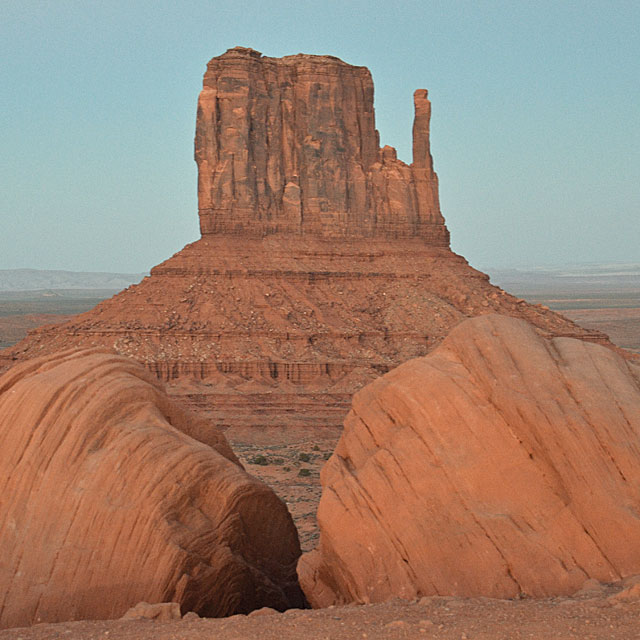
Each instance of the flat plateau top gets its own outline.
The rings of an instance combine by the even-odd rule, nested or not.
[[[263,56],[262,53],[251,48],[245,47],[237,46],[229,49],[224,53],[211,59],[210,63],[217,61],[236,59],[253,60],[263,63],[270,63],[290,65],[295,65],[301,63],[308,63],[326,65],[337,65],[353,69],[364,69],[368,71],[367,67],[348,64],[337,57],[329,55],[319,55],[298,53],[294,55],[284,56],[280,58],[276,57]]]

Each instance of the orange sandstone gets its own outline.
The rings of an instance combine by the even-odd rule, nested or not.
[[[283,502],[266,486],[244,472],[223,436],[172,403],[160,383],[137,363],[117,355],[94,350],[65,352],[19,364],[0,379],[0,628],[25,626],[42,621],[117,618],[139,602],[177,602],[184,612],[191,610],[207,616],[223,616],[269,606],[282,610],[303,604],[294,568],[300,552],[296,530]]]
[[[341,426],[352,393],[366,382],[413,357],[423,356],[464,318],[495,312],[527,319],[546,334],[573,336],[606,343],[604,334],[586,330],[547,309],[526,304],[490,284],[487,276],[473,269],[449,249],[449,235],[441,213],[429,141],[430,103],[423,88],[414,93],[413,163],[402,163],[391,146],[380,146],[375,125],[372,78],[368,70],[329,56],[298,55],[274,59],[238,46],[209,61],[198,105],[195,144],[201,238],[152,270],[148,278],[63,325],[39,329],[0,356],[0,366],[70,347],[106,346],[135,359],[164,380],[204,380],[204,385],[187,395],[192,405],[207,409],[219,426]]]
[[[378,602],[397,596],[409,599],[427,595],[485,596],[511,599],[522,593],[537,597],[575,593],[588,578],[608,583],[640,572],[640,367],[605,347],[569,338],[544,339],[525,321],[490,314],[460,323],[432,354],[405,363],[356,393],[338,446],[321,473],[323,490],[318,512],[320,547],[302,558],[299,568],[303,588],[313,607],[353,601]]]

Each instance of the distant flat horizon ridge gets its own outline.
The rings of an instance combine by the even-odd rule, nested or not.
[[[563,265],[543,265],[535,267],[522,267],[487,269],[491,282],[511,292],[533,300],[532,296],[557,294],[572,295],[581,294],[590,297],[596,296],[600,298],[604,297],[619,296],[625,300],[624,306],[638,306],[640,302],[640,262],[599,263],[570,263]]]
[[[149,273],[118,273],[99,271],[46,270],[25,268],[17,269],[0,269],[0,291],[28,291],[81,289],[86,290],[109,290],[118,291],[142,280]]]
[[[479,269],[490,275],[492,282],[503,287],[525,282],[542,281],[559,283],[573,281],[585,283],[589,280],[593,283],[604,283],[609,280],[615,280],[617,284],[624,283],[640,287],[640,262],[609,262],[562,263],[531,265],[516,265],[508,267],[484,267]],[[118,291],[142,280],[150,272],[126,273],[100,271],[48,270],[27,268],[0,269],[0,292],[84,289],[82,290],[109,290]]]

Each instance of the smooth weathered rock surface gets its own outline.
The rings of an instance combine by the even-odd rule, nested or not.
[[[583,329],[559,315],[506,294],[449,249],[429,147],[430,104],[422,88],[414,93],[413,161],[410,166],[397,159],[393,147],[379,148],[374,119],[373,87],[369,71],[328,56],[263,57],[251,49],[236,48],[209,61],[199,102],[195,143],[202,238],[153,269],[150,277],[66,324],[34,330],[25,340],[0,354],[0,366],[70,347],[106,346],[136,359],[164,380],[204,381],[190,389],[174,388],[193,407],[206,412],[221,427],[292,426],[340,428],[352,393],[374,377],[413,357],[424,355],[464,318],[492,312],[526,318],[544,333],[607,342],[603,333]]]
[[[432,354],[403,364],[357,393],[340,442],[321,473],[323,492],[318,512],[321,535],[318,549],[303,557],[298,568],[303,588],[314,607],[348,601],[383,601],[394,596],[450,595],[512,597],[525,593],[536,597],[576,592],[589,577],[608,582],[640,572],[640,367],[605,347],[567,338],[543,339],[525,321],[489,314],[460,324]]]
[[[267,606],[281,609],[302,604],[302,597],[294,571],[300,548],[295,528],[283,502],[267,486],[246,474],[222,436],[172,403],[156,379],[131,359],[95,351],[69,351],[19,364],[0,379],[0,627],[22,626],[42,621],[117,618],[138,602],[173,602],[207,616],[221,616]]]

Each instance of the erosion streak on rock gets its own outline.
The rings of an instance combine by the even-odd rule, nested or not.
[[[221,433],[171,403],[161,384],[135,361],[95,350],[65,352],[20,364],[0,378],[0,580],[0,627],[24,626],[40,621],[115,618],[139,602],[178,602],[183,608],[214,617],[266,606],[282,609],[303,602],[294,573],[299,547],[296,530],[283,502],[266,486],[245,473]]]
[[[437,178],[429,155],[429,128],[430,106],[425,89],[415,92],[414,163],[410,166],[397,159],[395,149],[386,146],[380,150],[374,115],[372,78],[367,68],[349,65],[331,56],[298,55],[281,58],[265,57],[251,49],[237,47],[209,61],[198,106],[194,154],[199,168],[198,191],[200,221],[202,234],[216,233],[261,236],[268,233],[285,232],[330,236],[424,237],[432,245],[448,246],[449,236],[439,209]]]
[[[537,597],[575,592],[587,578],[611,581],[640,572],[640,367],[605,347],[569,338],[544,339],[525,321],[494,315],[486,315],[460,323],[432,354],[405,363],[356,393],[339,445],[321,473],[323,492],[318,512],[320,543],[317,550],[302,557],[299,568],[304,590],[315,606],[352,601],[383,601],[394,596],[448,595],[514,597],[523,592]]]

